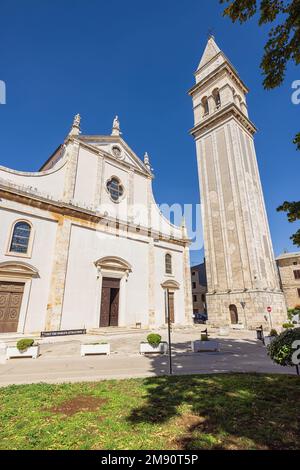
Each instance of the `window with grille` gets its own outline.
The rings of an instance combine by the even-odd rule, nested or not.
[[[165,259],[165,270],[166,274],[172,274],[172,256],[170,254],[166,254]]]
[[[106,186],[108,191],[110,194],[111,198],[114,202],[118,202],[123,195],[124,193],[124,189],[120,181],[115,177],[113,177],[108,181]]]
[[[30,240],[31,226],[30,224],[26,222],[20,221],[15,224],[13,231],[10,247],[10,252],[27,254],[26,253],[28,252],[29,240]]]

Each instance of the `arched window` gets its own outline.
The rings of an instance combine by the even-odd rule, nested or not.
[[[208,99],[207,97],[203,97],[202,100],[202,104],[204,112],[204,116],[209,114],[209,106]]]
[[[168,252],[165,256],[165,270],[166,274],[172,274],[172,257]]]
[[[22,221],[18,221],[20,222],[16,222],[13,228],[12,234],[9,251],[10,252],[14,253],[27,254],[29,246],[31,230],[31,226],[28,222]]]
[[[113,177],[109,180],[108,180],[106,185],[107,189],[110,194],[111,198],[114,202],[118,202],[123,195],[124,193],[124,189],[119,179],[115,177]]]
[[[230,314],[231,324],[238,324],[238,313],[236,305],[230,305],[229,308]]]
[[[216,90],[213,90],[212,94],[215,102],[216,108],[217,109],[219,109],[221,106],[221,99],[219,89],[214,89]]]

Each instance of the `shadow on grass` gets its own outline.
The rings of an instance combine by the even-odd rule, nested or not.
[[[300,439],[299,413],[300,405],[300,378],[287,375],[267,375],[234,373],[228,374],[177,376],[167,376],[145,379],[144,383],[147,393],[142,406],[133,410],[127,420],[132,424],[143,423],[164,424],[168,423],[172,426],[179,426],[176,441],[176,447],[184,450],[199,449],[300,449]],[[167,372],[167,357],[152,357],[151,361],[153,369],[157,374]],[[246,356],[244,345],[233,344],[234,353]],[[185,351],[187,344],[175,345],[175,349]],[[250,341],[248,345],[250,349],[255,346]]]

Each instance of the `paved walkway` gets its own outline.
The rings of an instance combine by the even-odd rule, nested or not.
[[[109,333],[105,334],[105,340],[111,343],[112,356],[80,356],[80,344],[91,341],[103,340],[103,336],[96,335],[50,338],[40,340],[40,356],[37,360],[27,359],[12,359],[0,366],[0,387],[12,384],[36,383],[41,382],[54,383],[88,381],[95,381],[103,379],[116,379],[134,377],[142,377],[168,374],[168,356],[142,356],[138,353],[140,341],[144,340],[148,332],[138,331],[134,332]],[[175,374],[194,374],[236,372],[248,372],[294,374],[294,370],[277,366],[270,360],[262,343],[255,339],[255,332],[233,331],[229,337],[220,337],[214,332],[209,333],[211,338],[216,338],[220,341],[221,349],[220,353],[207,353],[195,354],[191,352],[190,344],[191,340],[199,339],[199,330],[193,328],[189,330],[178,330],[172,333],[173,347],[173,369]],[[167,338],[167,330],[159,331],[165,341]]]

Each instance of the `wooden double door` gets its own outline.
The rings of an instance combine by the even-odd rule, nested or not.
[[[24,283],[4,282],[0,281],[0,333],[17,332],[20,312],[21,306],[24,290]]]
[[[103,278],[102,283],[101,307],[100,316],[100,327],[118,326],[119,318],[119,308],[120,286],[120,279],[110,278]]]

